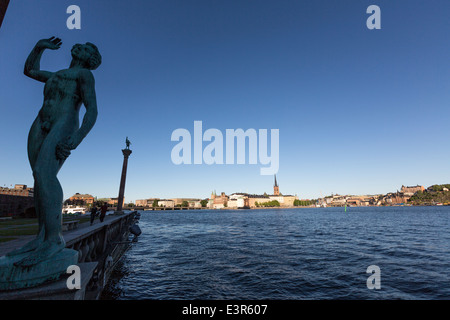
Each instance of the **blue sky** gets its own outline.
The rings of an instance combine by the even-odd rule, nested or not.
[[[232,129],[280,129],[280,167],[277,176],[281,193],[296,194],[301,198],[315,198],[333,193],[346,194],[374,194],[395,191],[403,185],[450,183],[449,158],[450,44],[448,40],[450,4],[448,0],[421,1],[413,0],[282,1],[254,0],[158,0],[103,1],[25,0],[11,2],[0,30],[0,129],[0,185],[33,184],[26,148],[28,131],[42,104],[43,84],[23,76],[23,64],[37,40],[55,35],[63,39],[61,50],[44,52],[41,69],[57,71],[70,65],[70,49],[74,43],[94,42],[103,55],[103,64],[94,72],[99,113],[95,127],[65,163],[58,176],[66,198],[77,192],[103,197],[117,197],[126,136],[132,141],[125,196],[127,201],[152,197],[207,197],[212,191],[261,193],[272,192],[273,177],[260,175],[260,165],[173,165],[170,156],[175,143],[169,140],[174,129],[185,128],[193,133],[194,120],[203,120],[203,128]],[[374,3],[381,8],[382,30],[368,30],[366,8]],[[81,7],[81,30],[68,30],[66,8],[73,3]]]

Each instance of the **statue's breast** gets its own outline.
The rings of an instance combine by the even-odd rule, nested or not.
[[[52,76],[46,83],[44,92],[46,96],[61,96],[59,97],[70,95],[76,95],[78,98],[77,90],[77,86],[76,75],[74,72],[60,71]]]
[[[63,70],[56,73],[55,73],[54,77],[51,77],[57,82],[62,82],[60,83],[67,82],[76,81],[77,77],[77,73],[72,70]]]

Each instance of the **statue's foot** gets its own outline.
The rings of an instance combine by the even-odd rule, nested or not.
[[[15,266],[25,267],[29,267],[35,265],[40,262],[48,259],[65,248],[64,243],[58,242],[50,242],[48,241],[41,244],[38,248],[33,251],[28,255],[22,259],[14,263]]]
[[[32,251],[36,250],[43,242],[43,237],[39,236],[34,239],[30,241],[20,248],[17,249],[7,253],[6,255],[7,257],[11,257],[19,255]]]

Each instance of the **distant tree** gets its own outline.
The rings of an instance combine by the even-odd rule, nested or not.
[[[158,201],[156,198],[153,202],[152,207],[158,207]]]
[[[72,200],[68,199],[67,201],[66,199],[67,204],[78,206],[86,206],[86,202],[85,201],[80,199]]]
[[[293,205],[296,206],[310,206],[316,203],[318,201],[316,200],[299,200],[295,199]]]
[[[208,203],[208,200],[205,199],[200,201],[202,207],[206,207]]]
[[[268,207],[280,207],[280,203],[276,200],[272,200],[274,201],[270,201],[262,203],[261,202],[261,206]]]
[[[448,184],[444,184],[440,185],[433,185],[430,187],[433,191],[438,192],[443,191],[444,188],[450,189],[450,185]]]
[[[188,207],[189,205],[188,201],[183,201],[181,205],[183,207]]]

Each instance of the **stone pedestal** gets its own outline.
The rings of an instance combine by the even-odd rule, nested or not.
[[[124,157],[122,172],[120,185],[119,192],[117,208],[115,214],[120,213],[118,214],[123,213],[123,208],[124,195],[126,179],[128,160],[128,159],[132,152],[130,149],[124,149],[122,150]]]
[[[28,253],[10,257],[4,256],[0,258],[0,290],[12,290],[26,288],[36,286],[48,281],[55,280],[65,273],[67,269],[70,265],[75,265],[78,261],[78,253],[77,251],[65,248],[51,257],[41,261],[36,264],[27,267],[16,265],[18,261],[27,256]]]
[[[85,300],[86,288],[98,263],[96,262],[90,262],[88,263],[84,263],[76,264],[80,267],[81,275],[81,289],[67,289],[67,276],[61,277],[59,280],[43,284],[36,287],[10,291],[0,291],[0,300]]]

